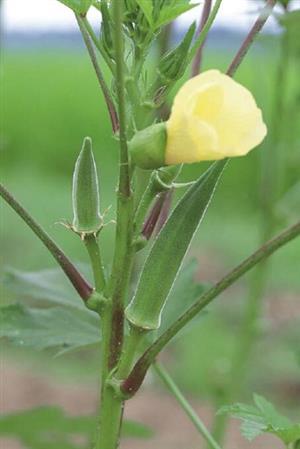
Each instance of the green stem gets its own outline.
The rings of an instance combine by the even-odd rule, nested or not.
[[[139,389],[147,371],[155,359],[158,354],[180,330],[221,293],[238,280],[242,276],[260,262],[264,260],[284,245],[293,239],[299,236],[300,232],[300,222],[298,222],[271,240],[266,243],[229,273],[221,280],[206,292],[185,312],[148,348],[137,362],[127,379],[123,383],[121,387],[124,394],[133,394]]]
[[[95,34],[91,25],[86,17],[82,17],[82,22],[85,28],[93,42],[95,46],[98,50],[113,74],[114,74],[115,70],[115,66],[113,62],[109,57],[102,46],[100,41]]]
[[[118,448],[123,410],[123,400],[118,397],[109,383],[110,373],[118,363],[123,346],[124,330],[124,305],[128,290],[131,272],[133,255],[132,237],[133,229],[133,200],[130,183],[130,170],[127,143],[126,126],[125,84],[124,69],[124,51],[122,29],[123,2],[115,0],[111,3],[114,22],[114,42],[116,61],[116,90],[118,103],[120,150],[120,167],[117,197],[117,218],[115,248],[111,277],[105,293],[107,297],[112,299],[102,318],[104,327],[103,334],[102,379],[102,386],[99,427],[97,433],[95,449],[114,449]]]
[[[99,246],[96,235],[89,235],[84,237],[84,242],[89,255],[92,267],[95,283],[96,291],[101,292],[105,289],[106,282],[103,265]]]
[[[125,197],[130,197],[131,193],[130,186],[130,172],[128,151],[126,129],[127,124],[126,115],[125,84],[125,78],[124,73],[125,69],[124,56],[124,46],[122,30],[123,2],[116,0],[114,0],[112,5],[113,9],[113,14],[115,26],[114,42],[116,59],[116,87],[118,102],[120,129],[120,167],[119,190]]]
[[[120,163],[119,180],[117,196],[117,218],[115,248],[111,278],[109,287],[110,297],[112,297],[112,319],[111,342],[110,350],[111,354],[110,367],[113,368],[118,362],[122,349],[124,329],[124,304],[127,293],[131,273],[133,253],[132,237],[133,225],[133,200],[130,183],[130,172],[126,128],[125,80],[124,73],[124,47],[122,29],[122,25],[123,3],[117,0],[113,0],[112,7],[114,21],[115,25],[114,32],[114,41],[116,60],[116,90],[117,92],[120,127],[119,133],[120,139]]]
[[[121,427],[122,416],[123,414],[124,402],[121,398],[117,396],[113,388],[108,384],[104,386],[102,397],[100,413],[100,426],[97,433],[94,449],[114,449],[118,447],[119,443]]]
[[[158,375],[162,380],[168,389],[174,396],[179,404],[185,412],[192,422],[205,441],[209,443],[212,449],[221,449],[217,442],[214,439],[196,412],[184,396],[166,370],[161,364],[155,363],[153,365],[154,369]]]
[[[78,25],[90,57],[93,66],[101,89],[108,109],[111,121],[113,132],[116,133],[119,128],[119,122],[118,118],[113,101],[101,70],[99,66],[95,52],[91,41],[88,33],[85,28],[84,24],[83,19],[79,14],[75,14]]]
[[[0,184],[0,195],[14,210],[31,229],[49,251],[57,262],[61,267],[80,296],[84,301],[88,300],[93,292],[93,288],[88,283],[79,272],[73,264],[64,253],[52,239],[14,197],[6,190],[4,186]]]
[[[116,376],[117,379],[125,379],[128,375],[132,367],[136,353],[143,339],[145,333],[143,329],[140,329],[130,325],[130,332],[125,343],[123,352],[118,368]]]
[[[119,193],[118,196],[117,222],[116,237],[116,244],[111,277],[109,287],[109,292],[108,296],[112,298],[112,313],[110,353],[110,368],[113,368],[118,362],[122,349],[124,333],[124,304],[127,296],[132,268],[134,251],[133,240],[133,225],[132,221],[133,213],[133,204],[132,197],[125,197]]]

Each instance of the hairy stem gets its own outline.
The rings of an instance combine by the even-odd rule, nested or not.
[[[109,385],[105,385],[103,390],[101,403],[100,414],[100,426],[97,433],[94,449],[115,449],[119,446],[119,442],[121,429],[121,424],[124,404],[123,400],[116,395],[114,389]]]
[[[87,301],[93,293],[93,289],[83,277],[64,253],[47,233],[42,228],[35,220],[5,188],[1,183],[0,186],[0,195],[15,211],[30,228],[46,247],[61,267],[72,284],[80,296],[85,301]]]
[[[109,112],[112,128],[114,133],[118,132],[119,126],[119,122],[116,110],[108,88],[105,81],[101,70],[99,66],[95,52],[91,41],[88,33],[85,28],[85,25],[81,16],[77,14],[75,14],[78,25],[80,30],[88,52],[93,66],[100,86]]]
[[[181,407],[194,425],[197,430],[202,436],[207,443],[209,443],[212,449],[221,449],[217,442],[214,439],[207,428],[191,405],[180,390],[164,367],[160,364],[154,363],[153,367],[156,372],[168,389],[174,396]]]
[[[267,0],[266,4],[258,18],[244,41],[241,46],[229,67],[226,73],[230,76],[233,76],[243,60],[253,42],[265,24],[272,12],[277,0]]]
[[[209,17],[211,11],[212,5],[212,0],[205,0],[203,7],[201,18],[197,32],[197,36],[201,35],[201,33]],[[191,77],[193,77],[199,74],[201,66],[203,49],[205,42],[205,38],[202,43],[199,46],[193,61],[191,73]]]
[[[146,373],[158,354],[180,330],[221,293],[237,281],[242,276],[250,270],[260,262],[264,260],[284,245],[293,239],[299,236],[300,232],[300,222],[298,222],[286,230],[273,239],[266,243],[230,272],[221,280],[206,292],[185,312],[148,348],[137,362],[127,379],[123,383],[121,388],[124,393],[129,395],[134,393],[138,390],[142,383]]]
[[[117,396],[109,382],[111,372],[118,364],[122,351],[124,335],[124,305],[127,294],[132,269],[133,249],[132,241],[133,233],[133,198],[131,190],[130,168],[129,163],[126,126],[127,126],[125,96],[125,78],[124,47],[122,30],[123,2],[115,0],[112,3],[112,11],[114,23],[114,42],[116,65],[116,85],[119,119],[120,161],[119,179],[117,195],[117,218],[115,248],[111,277],[105,293],[111,299],[111,303],[102,318],[104,327],[103,336],[104,354],[102,358],[102,387],[99,426],[95,449],[114,449],[118,448],[123,412],[123,399]]]
[[[119,137],[120,139],[120,161],[119,180],[117,196],[117,219],[115,249],[110,287],[112,298],[112,324],[111,345],[110,349],[111,353],[111,359],[110,363],[111,367],[115,366],[118,362],[122,348],[124,329],[124,304],[128,289],[132,265],[133,250],[132,245],[133,217],[133,200],[130,182],[130,174],[129,159],[127,141],[127,130],[125,88],[125,79],[124,46],[122,30],[123,4],[117,0],[113,0],[112,7],[114,21],[115,25],[114,34],[114,41],[116,60],[116,87],[118,102],[120,125]]]

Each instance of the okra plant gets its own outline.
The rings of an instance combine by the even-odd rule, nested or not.
[[[202,55],[207,35],[218,13],[222,0],[205,0],[199,24],[193,23],[177,46],[165,51],[153,69],[152,48],[164,39],[172,21],[196,5],[187,0],[58,0],[73,11],[107,106],[112,132],[119,144],[119,176],[116,193],[115,239],[112,267],[104,266],[99,236],[106,232],[107,218],[101,206],[101,190],[90,137],[83,136],[83,144],[74,168],[72,197],[73,219],[63,224],[80,239],[87,250],[94,279],[92,286],[75,265],[5,187],[1,185],[1,196],[27,224],[51,253],[82,300],[84,307],[73,311],[77,319],[97,327],[96,341],[101,350],[101,382],[98,418],[90,449],[117,449],[124,426],[123,411],[127,402],[138,393],[149,370],[152,366],[178,400],[210,448],[220,449],[219,437],[211,434],[191,407],[167,372],[157,361],[157,357],[174,337],[224,291],[250,270],[300,234],[300,221],[265,243],[214,285],[200,290],[198,299],[188,302],[182,290],[180,313],[172,315],[172,322],[166,321],[165,312],[172,302],[176,280],[187,252],[212,199],[230,158],[245,155],[266,139],[267,130],[262,113],[250,91],[233,79],[254,40],[273,11],[276,0],[266,1],[252,27],[224,74],[214,68],[201,72]],[[196,179],[188,183],[179,182],[182,165],[201,161],[213,161],[208,169]],[[298,425],[289,424],[292,432],[275,430],[289,448],[300,439]],[[249,406],[228,406],[221,410],[249,420]],[[93,8],[99,11],[99,32],[94,30],[88,19],[88,11]],[[171,91],[176,94],[167,119],[162,119],[162,110]],[[136,255],[144,258],[136,285],[132,285]],[[184,193],[170,212],[172,193],[180,188]],[[260,431],[274,431],[266,417],[259,419]],[[14,337],[14,329],[4,322],[4,336]],[[267,403],[256,397],[258,409]],[[182,81],[187,70],[191,72],[189,81]],[[289,6],[287,1],[282,3],[285,9]]]

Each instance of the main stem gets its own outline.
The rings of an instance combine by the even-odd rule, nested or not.
[[[117,216],[115,248],[111,277],[105,293],[111,300],[102,317],[103,332],[102,337],[103,354],[102,359],[102,382],[99,426],[96,439],[95,449],[115,449],[119,446],[119,442],[124,404],[123,398],[116,394],[114,389],[109,382],[110,374],[118,364],[122,352],[124,333],[124,305],[127,294],[132,269],[133,249],[132,241],[133,237],[133,199],[130,182],[130,170],[127,143],[126,126],[127,126],[126,111],[124,65],[124,47],[122,30],[123,2],[119,0],[113,0],[112,5],[112,12],[114,23],[114,42],[116,62],[116,88],[118,104],[120,151],[120,162],[119,179],[117,195]]]

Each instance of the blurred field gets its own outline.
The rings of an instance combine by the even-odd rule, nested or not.
[[[86,255],[78,238],[56,223],[64,219],[71,220],[71,183],[72,169],[84,135],[92,136],[101,180],[102,210],[112,205],[106,221],[114,217],[114,190],[117,178],[117,146],[111,135],[107,113],[88,59],[83,52],[67,52],[56,50],[41,52],[5,52],[2,59],[2,99],[4,106],[1,128],[1,177],[8,187],[76,261],[86,261]],[[299,239],[275,255],[271,263],[269,284],[264,312],[265,334],[257,347],[248,381],[248,391],[266,392],[284,404],[300,405],[299,362],[295,356],[299,333],[300,311],[300,289],[299,266],[300,243]],[[198,236],[191,254],[199,260],[199,279],[213,282],[256,247],[259,241],[260,209],[258,200],[261,156],[271,138],[270,134],[263,146],[244,158],[231,161]],[[232,353],[247,287],[250,279],[249,275],[238,286],[219,300],[201,326],[195,327],[180,340],[176,347],[172,347],[169,356],[179,382],[190,392],[206,399],[217,394],[218,387],[228,369],[228,357]],[[16,215],[1,203],[2,215],[2,267],[9,265],[26,271],[55,265],[45,250]],[[276,52],[268,51],[251,54],[238,73],[237,79],[250,88],[264,112],[266,121],[270,124],[273,111],[274,83],[277,60]],[[294,153],[299,150],[299,112],[291,123],[289,116],[282,117],[284,140],[281,151],[293,161]],[[81,377],[83,368],[80,360],[74,357],[48,362],[58,373],[65,372],[75,378]],[[299,92],[299,81],[296,64],[290,67],[285,99],[288,106]],[[231,54],[212,52],[205,58],[205,66],[226,69]],[[105,260],[111,262],[113,225],[108,225],[101,236]],[[300,167],[291,162],[284,182],[286,191],[299,177]],[[191,179],[203,170],[203,166],[195,165],[185,169],[181,179]],[[95,380],[97,364],[92,361],[88,379],[84,376],[81,380]],[[292,219],[288,214],[279,221],[278,229],[287,225]]]

